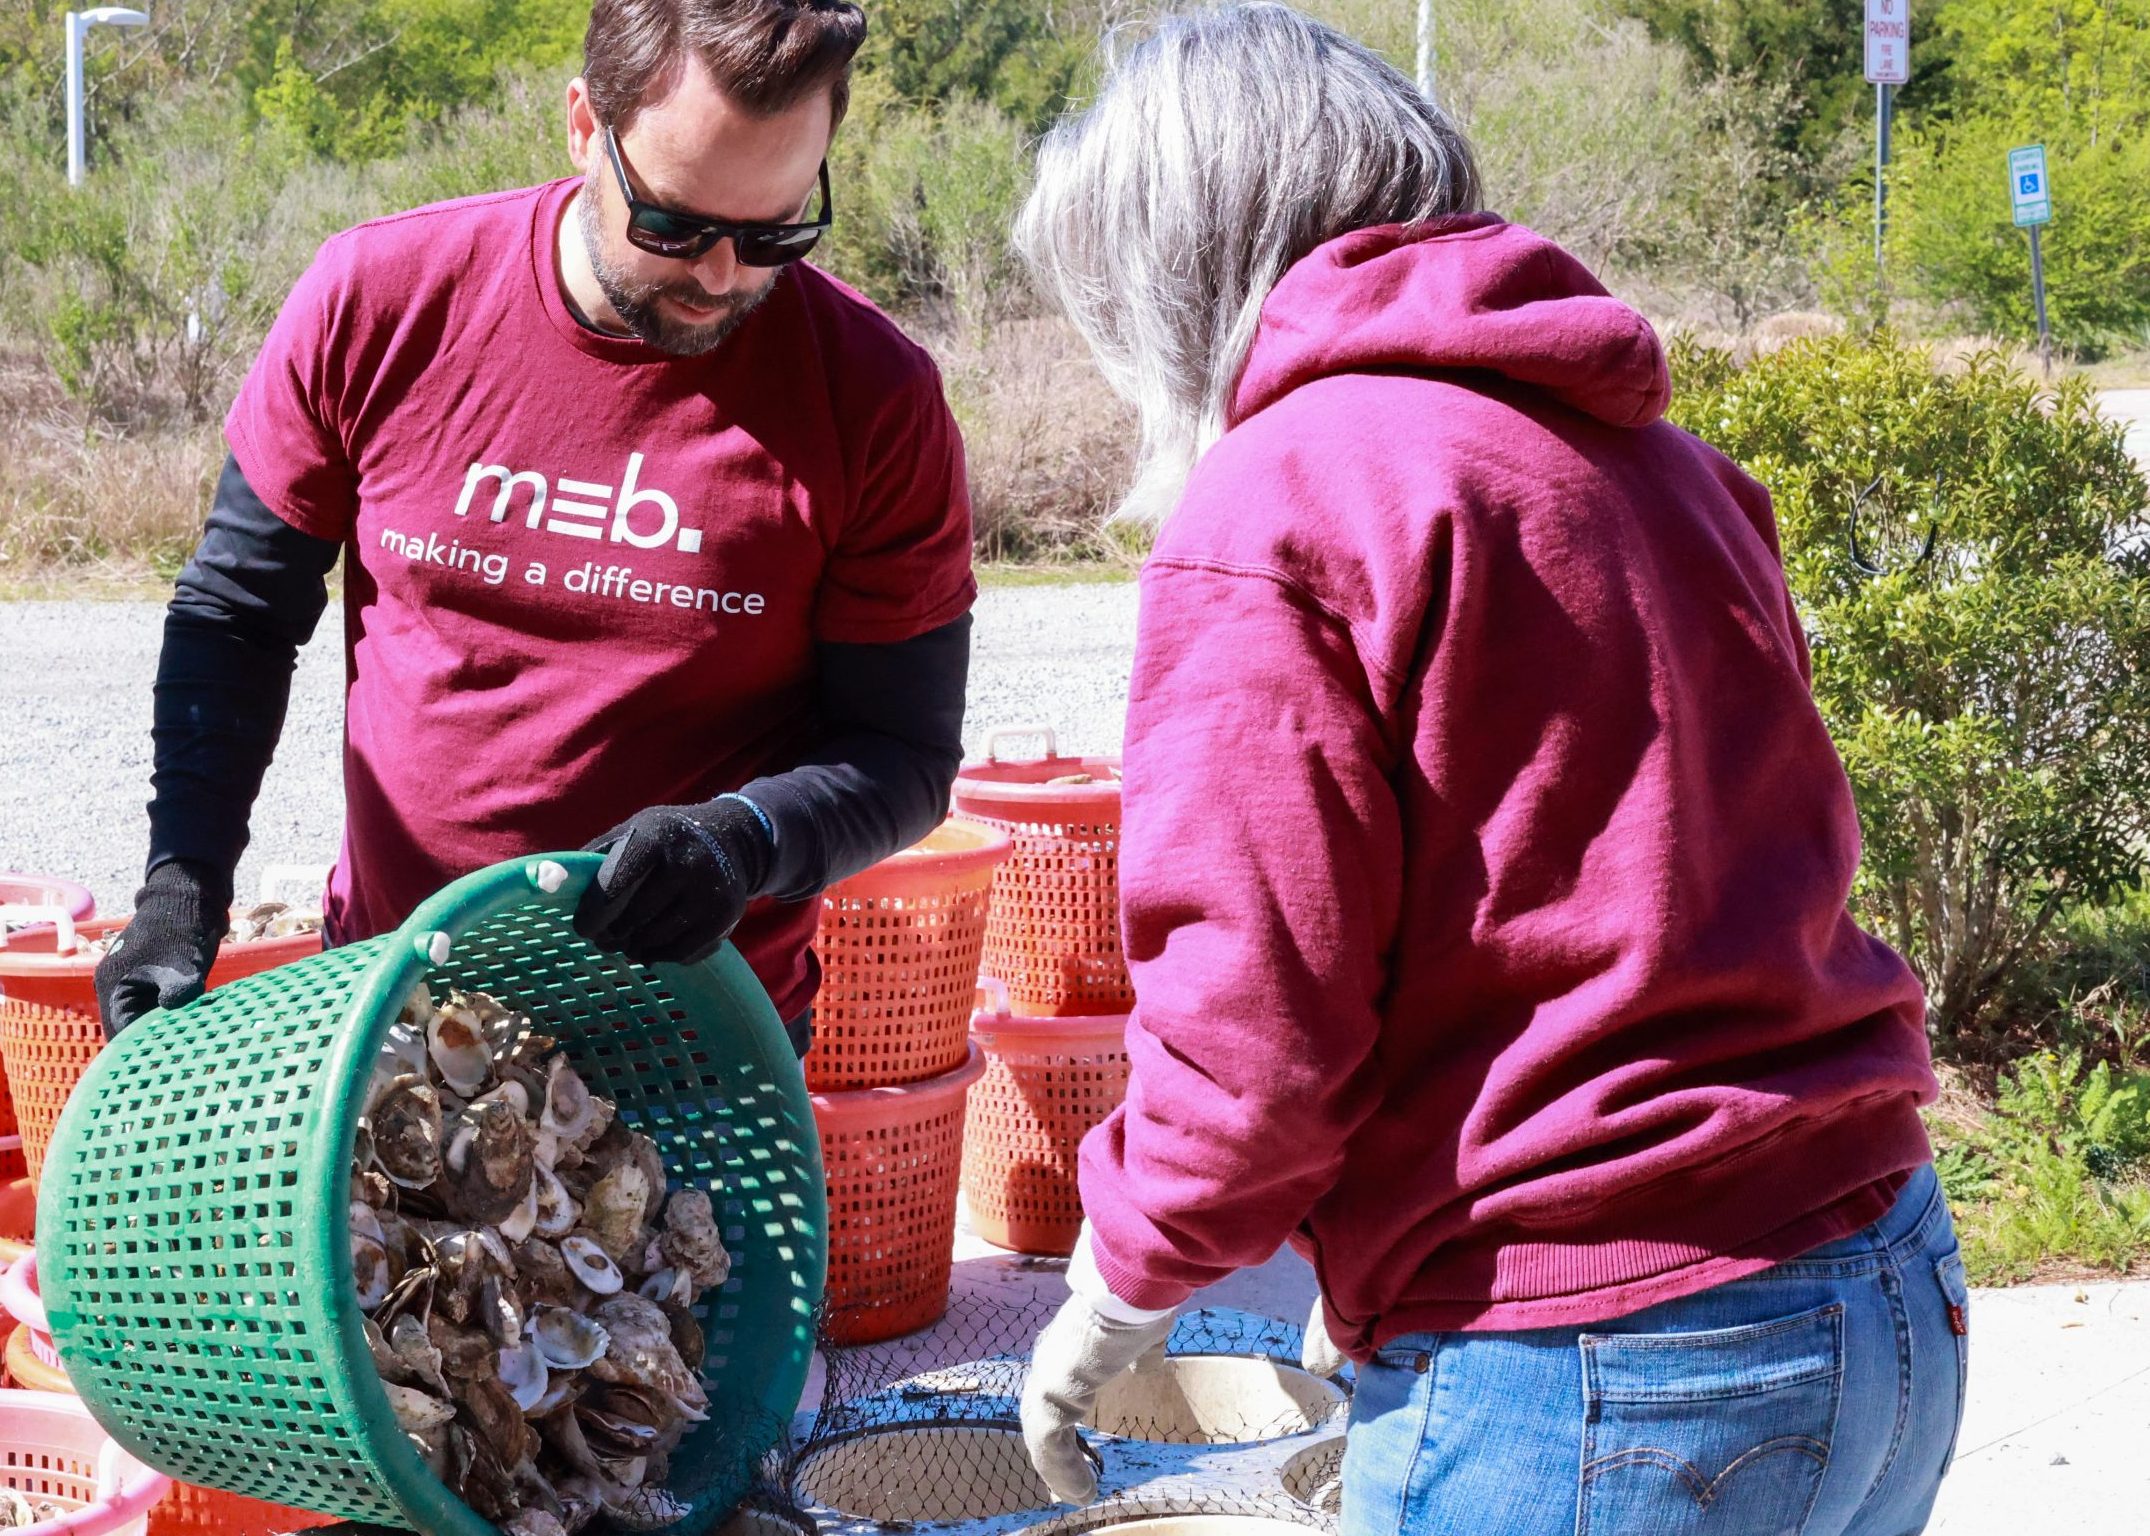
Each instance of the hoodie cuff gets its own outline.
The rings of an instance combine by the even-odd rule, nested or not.
[[[1123,1276],[1119,1286],[1109,1282],[1094,1252],[1092,1227],[1086,1218],[1071,1258],[1067,1276],[1070,1290],[1108,1320],[1131,1325],[1149,1324],[1171,1315],[1192,1291],[1186,1291],[1162,1305],[1155,1305],[1157,1295],[1144,1296],[1154,1304],[1145,1308],[1122,1298],[1126,1291],[1160,1292],[1174,1287],[1136,1286],[1131,1276]]]

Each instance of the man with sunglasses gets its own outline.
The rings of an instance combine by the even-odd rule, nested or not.
[[[133,923],[98,972],[107,1031],[198,994],[221,934],[253,802],[282,726],[294,657],[325,609],[325,575],[344,555],[347,667],[345,844],[326,898],[331,943],[387,931],[447,880],[498,860],[585,843],[608,853],[576,921],[590,940],[639,962],[693,962],[733,936],[805,1049],[804,1018],[817,978],[809,948],[822,887],[915,841],[941,816],[958,759],[973,586],[962,447],[932,362],[868,302],[801,261],[835,217],[827,158],[866,21],[841,0],[595,0],[582,75],[568,87],[568,149],[579,176],[380,219],[330,239],[289,298],[225,424],[230,449],[201,543],[170,604],[157,687],[150,862]]]

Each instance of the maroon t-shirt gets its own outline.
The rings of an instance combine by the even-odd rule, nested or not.
[[[302,532],[347,543],[346,832],[326,903],[331,932],[342,942],[389,930],[450,879],[498,860],[578,846],[648,805],[699,801],[785,767],[812,730],[813,643],[903,641],[960,617],[975,597],[962,447],[932,361],[864,298],[809,266],[786,271],[767,300],[711,355],[687,360],[579,325],[564,299],[555,263],[555,232],[576,181],[437,205],[365,224],[329,239],[288,299],[225,424],[246,481],[279,516]],[[816,904],[757,902],[734,938],[786,1017],[809,1001]]]

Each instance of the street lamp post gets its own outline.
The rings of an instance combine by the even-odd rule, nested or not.
[[[150,18],[142,11],[117,7],[100,7],[82,12],[69,12],[65,14],[67,131],[68,135],[68,180],[70,185],[81,185],[85,172],[83,38],[89,27],[101,24],[120,26],[144,26]]]
[[[1416,64],[1417,84],[1420,92],[1430,100],[1435,99],[1435,20],[1433,0],[1418,0]]]

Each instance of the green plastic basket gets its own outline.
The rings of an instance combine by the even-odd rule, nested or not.
[[[703,965],[637,967],[575,936],[570,915],[600,861],[596,854],[562,854],[480,870],[431,897],[399,931],[230,983],[182,1009],[150,1015],[99,1056],[61,1116],[42,1179],[37,1226],[40,1278],[52,1331],[77,1392],[118,1442],[148,1463],[182,1480],[344,1518],[413,1527],[432,1536],[486,1536],[494,1530],[437,1480],[398,1428],[364,1340],[349,1256],[348,1193],[356,1125],[382,1037],[417,980],[498,992],[559,1039],[582,1077],[662,1150],[673,1184],[711,1188],[734,1264],[729,1282],[701,1300],[711,1417],[673,1455],[669,1489],[692,1502],[693,1515],[668,1529],[690,1536],[710,1531],[748,1489],[795,1412],[808,1371],[826,1264],[826,1202],[815,1126],[801,1071],[768,998],[730,945]]]

